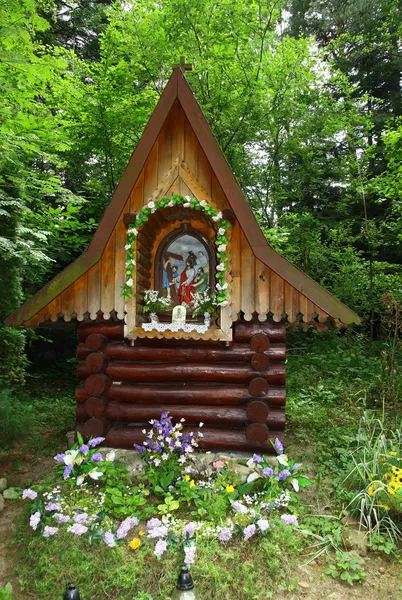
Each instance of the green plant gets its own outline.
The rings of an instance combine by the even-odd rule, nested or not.
[[[159,296],[159,292],[155,290],[146,290],[144,296],[144,302],[143,313],[146,314],[150,313],[151,314],[155,313],[160,310],[167,310],[171,308],[171,303],[169,299],[164,297]]]
[[[9,583],[7,583],[4,588],[0,588],[0,600],[15,600],[13,599],[12,590],[12,585]]]
[[[366,575],[359,559],[356,555],[349,552],[345,552],[337,551],[334,562],[327,567],[324,572],[335,579],[338,578],[342,581],[352,586],[357,583],[361,583],[365,579]]]
[[[164,503],[157,506],[157,512],[163,515],[179,510],[180,505],[179,501],[175,500],[169,493],[168,495],[166,495],[164,499]]]
[[[22,406],[15,398],[15,393],[7,389],[0,390],[0,421],[1,425],[0,450],[7,447],[11,446],[16,442],[21,440],[25,436],[27,431],[31,431],[34,427],[36,418],[33,408],[29,405]]]
[[[211,290],[207,290],[203,292],[197,292],[194,294],[193,309],[192,317],[194,318],[201,314],[209,313],[210,316],[215,317],[217,316],[216,305],[217,307],[216,294],[210,291]]]
[[[371,537],[370,546],[373,551],[381,552],[385,554],[390,555],[394,554],[398,549],[397,545],[395,544],[393,540],[387,539],[386,537],[376,534]]]

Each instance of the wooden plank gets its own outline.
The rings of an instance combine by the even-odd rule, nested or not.
[[[251,248],[242,231],[241,236],[241,309],[244,314],[244,320],[249,321],[252,319],[255,308],[254,290],[255,288],[255,259]]]
[[[184,156],[184,160],[188,168],[195,178],[197,178],[197,154],[198,142],[194,132],[192,128],[187,119],[186,118],[184,123],[185,127],[185,139]]]
[[[144,187],[143,202],[143,206],[145,206],[151,198],[154,192],[157,187],[158,169],[158,139],[152,149],[144,167]]]
[[[71,316],[74,311],[74,283],[73,283],[61,293],[61,301],[63,317],[66,322],[71,321]]]
[[[231,274],[232,278],[231,287],[231,300],[232,316],[233,320],[236,320],[241,309],[241,228],[237,220],[232,228],[230,242],[231,268]]]
[[[172,168],[172,126],[171,119],[168,118],[158,136],[158,157],[157,180],[157,185],[160,186],[163,182],[164,176]]]
[[[317,314],[318,318],[318,321],[321,323],[325,323],[328,318],[329,315],[319,307],[315,305],[313,307],[313,311]]]
[[[75,290],[74,311],[76,314],[78,322],[84,320],[84,315],[88,310],[88,274],[86,273],[75,282]]]
[[[115,274],[114,266],[115,242],[115,233],[114,231],[106,247],[102,257],[101,266],[101,309],[104,319],[109,319],[111,311],[114,309],[114,294],[115,284],[114,280]]]
[[[270,283],[270,310],[272,313],[273,317],[272,317],[275,322],[280,322],[282,318],[282,314],[284,313],[284,280],[271,270]]]
[[[262,322],[266,321],[270,305],[270,269],[259,260],[255,260],[255,308],[258,314],[258,319]]]
[[[295,323],[296,319],[299,312],[299,294],[296,289],[285,281],[285,303],[284,310],[287,315],[289,323]]]
[[[61,312],[61,294],[57,296],[49,303],[48,308],[49,315],[50,319],[52,322],[56,322]]]
[[[178,101],[176,101],[171,110],[171,121],[173,125],[172,138],[172,155],[175,159],[175,157],[180,156],[183,160],[184,156],[184,140],[185,124],[184,126],[185,116],[183,110],[180,105]]]
[[[305,296],[303,294],[299,294],[300,300],[300,312],[302,313],[303,317],[303,323],[307,323],[312,319],[312,315],[314,306],[312,302]]]
[[[211,166],[204,152],[198,142],[197,157],[197,178],[200,184],[206,191],[212,198],[212,171]]]
[[[219,210],[230,209],[231,207],[214,172],[212,172],[212,197],[214,202]]]
[[[136,214],[140,211],[143,206],[144,181],[144,170],[142,170],[130,196],[130,208],[129,212]]]
[[[124,248],[126,241],[126,228],[122,220],[119,220],[115,232],[115,277],[114,300],[114,308],[119,319],[124,319],[124,300],[121,296],[121,289],[125,281],[125,272],[126,252]]]
[[[97,316],[97,312],[101,310],[100,293],[100,283],[101,265],[101,261],[100,261],[92,267],[88,272],[88,310],[91,320],[95,320]]]

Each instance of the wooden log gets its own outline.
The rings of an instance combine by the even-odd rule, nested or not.
[[[97,322],[83,322],[78,328],[78,337],[79,341],[84,342],[90,334],[95,333],[103,335],[110,340],[124,340],[124,324],[121,322],[111,322],[99,321]]]
[[[113,361],[123,361],[138,362],[142,361],[159,362],[250,362],[252,357],[255,353],[248,344],[234,344],[228,347],[218,346],[215,341],[213,346],[182,347],[174,344],[166,345],[160,345],[161,340],[157,340],[157,346],[141,345],[136,345],[132,347],[124,343],[115,342],[107,345],[102,351]],[[271,362],[285,361],[286,356],[284,344],[272,344],[266,354]],[[85,360],[89,353],[84,343],[78,345],[77,352],[77,356],[79,360]]]
[[[92,333],[86,338],[85,342],[84,347],[94,352],[103,350],[106,346],[108,342],[108,338],[104,335],[97,333]]]
[[[158,419],[167,407],[163,405],[152,405],[144,406],[136,404],[121,404],[113,402],[105,403],[105,399],[91,397],[83,404],[77,405],[76,413],[78,421],[85,420],[89,416],[102,416],[109,421],[116,423],[120,422],[138,424],[145,424],[148,429],[148,424],[151,419]],[[168,408],[169,415],[177,422],[184,417],[186,425],[197,425],[202,422],[208,425],[225,427],[230,426],[237,428],[244,428],[250,420],[247,408],[230,406],[226,407],[214,407],[206,405],[191,406],[171,405]],[[262,422],[273,428],[280,430],[284,429],[285,423],[285,414],[283,410],[275,409],[269,411],[266,403],[264,417],[260,420],[252,418],[252,422]],[[252,410],[253,416],[262,416],[262,410],[258,415],[256,410]],[[264,404],[260,400],[258,404]]]
[[[86,400],[84,405],[83,405],[86,415],[90,417],[105,416],[104,414],[108,406],[108,401],[105,397],[101,396],[97,397],[95,396],[91,396]]]
[[[254,370],[259,371],[266,371],[269,367],[269,359],[265,354],[260,352],[257,352],[252,356],[251,361],[251,365]]]
[[[255,377],[255,371],[247,365],[239,364],[175,364],[145,364],[119,363],[110,363],[106,370],[106,375],[115,381],[154,382],[167,382],[198,381],[220,383],[247,383]],[[285,384],[285,365],[270,365],[268,370],[261,372],[261,377],[265,378],[270,383]]]
[[[99,373],[105,371],[109,363],[109,358],[106,354],[99,352],[91,352],[87,357],[85,361],[86,367],[90,373]]]
[[[139,264],[149,273],[152,266],[151,262],[148,257],[143,253],[143,249],[138,247],[137,248],[137,259],[136,257],[137,264]]]
[[[78,385],[75,391],[75,398],[77,402],[81,403],[85,402],[88,397],[88,393],[86,392],[84,386],[82,385]]]
[[[252,379],[249,385],[249,392],[252,397],[259,398],[266,397],[268,394],[268,384],[267,380],[262,377],[256,377]]]
[[[237,321],[234,325],[234,340],[237,342],[249,343],[254,335],[259,334],[267,334],[271,342],[286,342],[286,328],[285,324],[282,324],[270,322],[260,323],[262,322],[249,322]]]
[[[256,352],[265,352],[269,349],[270,345],[270,340],[267,334],[258,333],[252,336],[250,344],[252,349]]]
[[[85,390],[89,395],[98,396],[102,395],[109,389],[112,384],[111,379],[102,373],[90,375],[86,380],[84,384]]]
[[[261,423],[251,423],[246,429],[246,439],[248,444],[258,447],[266,447],[266,445],[269,440],[269,432],[268,428],[265,424]]]
[[[84,439],[88,440],[89,438],[100,437],[105,435],[110,428],[110,424],[107,420],[102,417],[92,417],[84,423],[83,430],[83,435]]]
[[[202,428],[203,437],[200,441],[200,447],[204,449],[215,449],[252,451],[258,449],[264,449],[265,453],[274,453],[273,447],[270,441],[274,441],[276,437],[283,442],[284,436],[282,431],[269,431],[268,438],[263,446],[247,441],[245,430],[228,429],[218,428]],[[129,426],[113,426],[106,435],[105,445],[114,448],[132,448],[134,444],[139,444],[145,441],[145,435],[141,432],[141,427]],[[195,431],[198,429],[185,428],[185,431]]]
[[[264,423],[267,421],[269,413],[268,406],[266,402],[259,400],[254,400],[247,405],[246,413],[247,419],[251,422],[259,422]]]
[[[169,384],[161,386],[153,385],[130,384],[112,385],[105,394],[108,399],[113,401],[144,404],[155,404],[170,405],[174,404],[221,405],[243,405],[252,398],[246,386],[233,385],[229,384],[218,386],[200,386],[184,383],[180,385]],[[273,407],[285,405],[286,396],[285,387],[267,386],[267,392],[265,397]],[[84,399],[79,401],[84,401],[89,396],[85,393]]]

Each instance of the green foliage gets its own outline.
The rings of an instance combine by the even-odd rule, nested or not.
[[[13,600],[13,596],[12,593],[13,589],[11,584],[9,583],[7,583],[4,588],[0,587],[0,600]]]
[[[19,403],[16,403],[13,393],[10,390],[4,389],[0,391],[0,420],[2,433],[0,437],[0,450],[11,446],[22,439],[26,433],[34,428],[36,415],[30,406],[25,406],[23,412]]]
[[[359,557],[354,554],[347,552],[339,552],[338,550],[333,564],[331,564],[325,569],[325,573],[335,579],[339,578],[342,581],[352,586],[357,583],[361,583],[365,580],[366,576]]]

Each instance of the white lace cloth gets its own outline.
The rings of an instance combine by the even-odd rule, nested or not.
[[[183,323],[185,324],[179,323],[175,324],[169,323],[162,323],[154,321],[149,323],[143,323],[142,328],[146,331],[151,331],[155,330],[159,332],[171,331],[174,332],[183,331],[187,333],[190,333],[194,331],[200,334],[206,333],[209,328],[209,324],[205,324],[201,325],[199,324]]]

